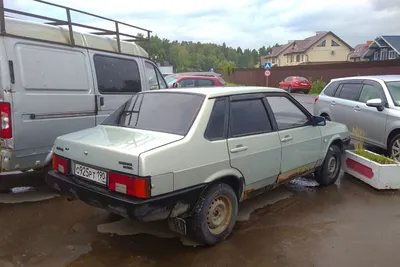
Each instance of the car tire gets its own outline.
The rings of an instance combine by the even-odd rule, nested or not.
[[[211,185],[203,192],[195,206],[192,215],[188,221],[188,230],[190,235],[197,241],[203,244],[211,246],[216,244],[226,239],[231,234],[237,218],[238,208],[238,203],[237,196],[232,187],[224,183],[220,183]]]
[[[340,148],[336,145],[331,145],[328,149],[326,156],[323,163],[314,174],[315,176],[315,180],[322,186],[327,186],[335,183],[340,173],[341,166],[342,152]]]
[[[397,156],[397,158],[394,154],[395,146],[398,150],[400,147],[400,134],[396,134],[390,141],[390,143],[388,149],[388,153],[391,158],[395,160],[400,161],[400,155]]]
[[[290,86],[288,86],[288,93],[291,93],[292,91],[292,87]]]

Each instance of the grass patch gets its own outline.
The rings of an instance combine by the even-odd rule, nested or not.
[[[355,153],[360,156],[368,159],[372,161],[376,162],[380,164],[398,164],[397,162],[390,158],[383,155],[376,154],[372,153],[369,152],[364,149],[365,131],[358,127],[356,127],[352,129],[352,134],[355,138],[355,148],[354,153]]]
[[[354,154],[355,153],[360,156],[368,159],[372,161],[376,162],[380,164],[398,164],[397,162],[385,156],[376,154],[373,154],[365,150],[354,150]]]
[[[239,85],[234,83],[228,82],[227,81],[227,86],[241,86]]]
[[[326,84],[327,83],[323,81],[322,78],[315,80],[312,79],[312,77],[310,77],[309,80],[311,84],[311,89],[309,93],[311,95],[319,95],[324,88],[325,88]]]

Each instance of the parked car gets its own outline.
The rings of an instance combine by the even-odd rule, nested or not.
[[[1,125],[0,133],[1,143],[1,157],[0,172],[35,169],[40,169],[51,164],[51,149],[57,136],[95,126],[100,123],[134,94],[151,89],[168,88],[157,66],[149,59],[146,51],[134,43],[121,41],[120,46],[121,52],[116,51],[117,41],[100,36],[86,33],[72,32],[76,44],[71,46],[68,28],[42,24],[5,17],[7,35],[2,36],[0,47],[0,72],[2,89],[0,93]]]
[[[182,234],[190,233],[199,242],[212,245],[224,240],[230,235],[237,217],[238,203],[288,181],[292,178],[314,172],[316,181],[324,186],[334,183],[339,175],[342,153],[351,138],[345,125],[326,121],[323,117],[313,116],[289,94],[279,89],[260,87],[208,87],[210,88],[172,89],[142,92],[136,95],[104,121],[96,127],[58,137],[54,145],[53,170],[49,172],[46,180],[49,186],[89,204],[129,218],[146,222],[168,219],[170,228]]]
[[[333,79],[323,90],[319,96],[315,98],[314,114],[322,116],[329,120],[344,123],[351,130],[357,126],[365,131],[365,143],[382,148],[387,150],[391,157],[400,161],[400,75],[383,75],[381,76],[361,76]]]
[[[168,78],[167,79],[167,83],[169,88],[175,88],[202,87],[207,87],[224,86],[217,77],[213,76],[197,76],[179,75],[175,75],[175,76]]]
[[[308,94],[311,89],[311,84],[306,78],[297,76],[289,76],[279,83],[279,88],[284,89],[291,93],[297,93]]]
[[[225,86],[227,85],[226,81],[222,78],[221,74],[214,72],[186,72],[182,73],[176,73],[169,77],[186,76],[201,76],[212,77],[216,77],[223,86]]]

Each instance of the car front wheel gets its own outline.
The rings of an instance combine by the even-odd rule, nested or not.
[[[390,142],[389,148],[388,149],[389,154],[390,152],[390,157],[395,160],[398,161],[400,161],[400,134],[396,134],[398,135],[394,136]]]
[[[331,145],[328,149],[325,159],[322,165],[315,173],[315,180],[322,186],[327,186],[332,184],[335,183],[340,173],[341,165],[342,152],[340,148],[336,145]]]
[[[221,183],[212,185],[206,189],[204,193],[200,196],[199,200],[194,208],[193,214],[189,221],[189,232],[197,241],[207,245],[213,245],[226,239],[231,233],[235,224],[238,211],[238,202],[236,194],[232,187],[224,183]]]

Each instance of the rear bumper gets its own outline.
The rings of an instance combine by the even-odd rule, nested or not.
[[[171,193],[153,197],[148,199],[140,199],[113,192],[104,187],[89,183],[73,176],[67,176],[53,170],[48,173],[45,179],[47,184],[51,187],[69,196],[74,199],[78,199],[92,206],[106,210],[124,217],[144,222],[162,220],[169,218],[175,207],[180,209],[180,213],[174,212],[174,217],[192,209],[206,185],[204,184]]]

